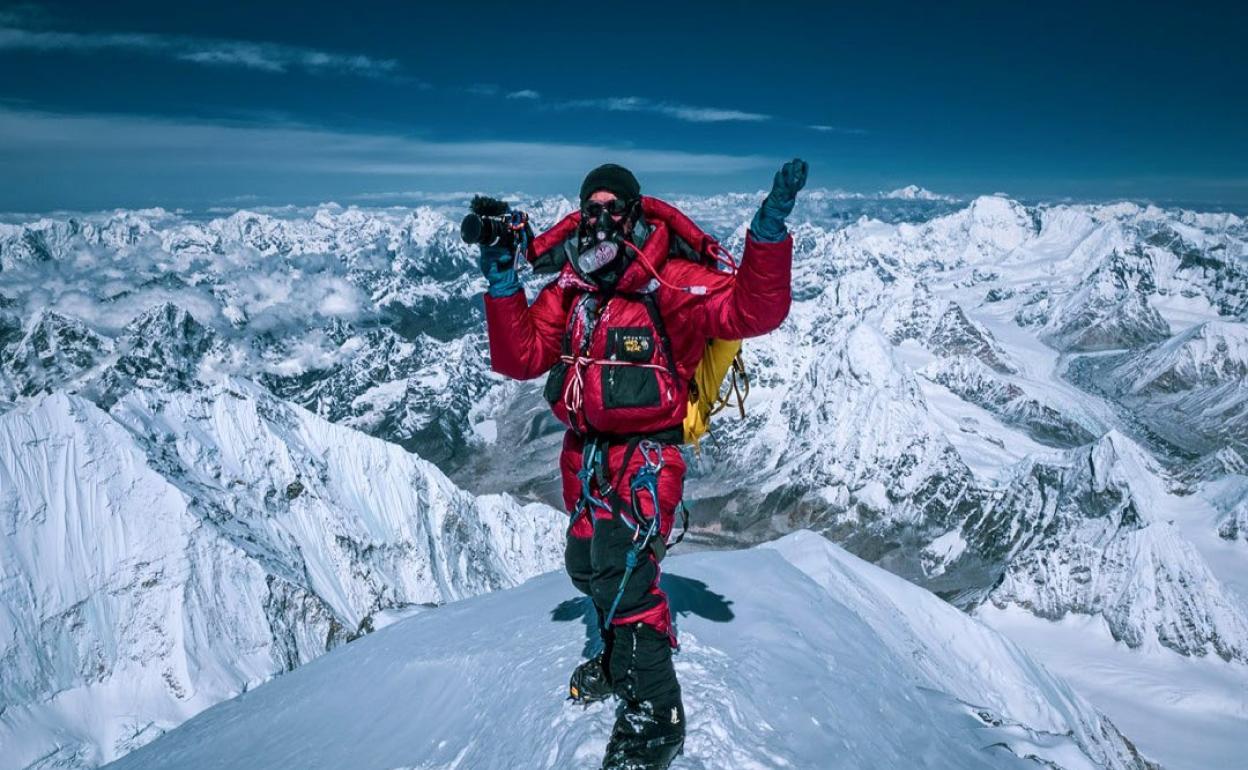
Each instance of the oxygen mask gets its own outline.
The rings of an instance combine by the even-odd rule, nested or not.
[[[606,202],[589,201],[582,207],[581,220],[578,236],[579,255],[577,259],[577,268],[582,275],[589,276],[603,270],[614,263],[618,265],[621,260],[625,232],[624,228],[629,219],[628,214],[633,205],[617,198]]]

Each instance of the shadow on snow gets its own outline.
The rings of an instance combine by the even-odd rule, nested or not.
[[[695,615],[714,622],[729,622],[735,617],[731,607],[733,601],[713,591],[702,581],[668,573],[661,575],[661,587],[667,595],[674,617]],[[551,621],[564,622],[579,620],[584,624],[586,640],[582,653],[586,658],[596,655],[601,648],[601,638],[598,627],[598,616],[589,597],[582,596],[563,601],[551,611]]]

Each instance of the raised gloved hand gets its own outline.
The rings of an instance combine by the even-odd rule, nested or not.
[[[521,287],[515,267],[515,255],[508,249],[503,247],[481,245],[480,249],[479,266],[487,281],[488,287],[487,292],[490,296],[498,298],[510,296],[520,291]]]
[[[787,232],[785,220],[794,208],[796,195],[805,185],[809,165],[805,161],[795,158],[785,164],[775,175],[771,192],[766,197],[752,221],[750,230],[757,242],[778,242],[784,239]]]

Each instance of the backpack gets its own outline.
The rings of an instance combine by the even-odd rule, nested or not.
[[[740,340],[710,339],[690,383],[688,407],[683,425],[685,443],[693,445],[695,452],[700,451],[700,440],[710,431],[710,418],[731,404],[733,397],[742,420],[745,416],[744,402],[749,392],[749,379],[741,356],[742,344]],[[720,394],[724,382],[730,376],[728,392]]]
[[[691,445],[700,453],[700,440],[709,433],[711,417],[731,405],[736,406],[741,418],[745,416],[744,402],[749,392],[749,378],[741,355],[742,340],[709,339],[702,357],[689,383],[688,402],[683,425],[683,443]],[[666,203],[644,195],[642,199],[644,214],[659,214],[671,227],[671,244],[668,257],[679,257],[711,265],[727,264],[735,270],[736,264],[719,243],[696,227],[687,217]],[[534,248],[526,255],[536,273],[554,273],[559,271],[568,260],[575,259],[575,224],[569,224],[574,215],[570,215],[534,241]],[[662,326],[661,317],[654,302],[646,302],[669,361],[674,361],[670,341]],[[725,380],[729,383],[727,391],[721,393]]]

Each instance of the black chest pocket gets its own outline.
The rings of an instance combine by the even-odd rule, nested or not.
[[[544,386],[543,393],[545,400],[551,404],[559,402],[563,397],[563,393],[568,367],[566,363],[562,361],[558,361],[553,366],[549,372]]]
[[[604,408],[644,407],[660,405],[660,394],[656,368],[639,364],[654,364],[655,342],[653,330],[646,327],[618,327],[607,329],[606,357],[609,362],[602,364],[602,398]]]

